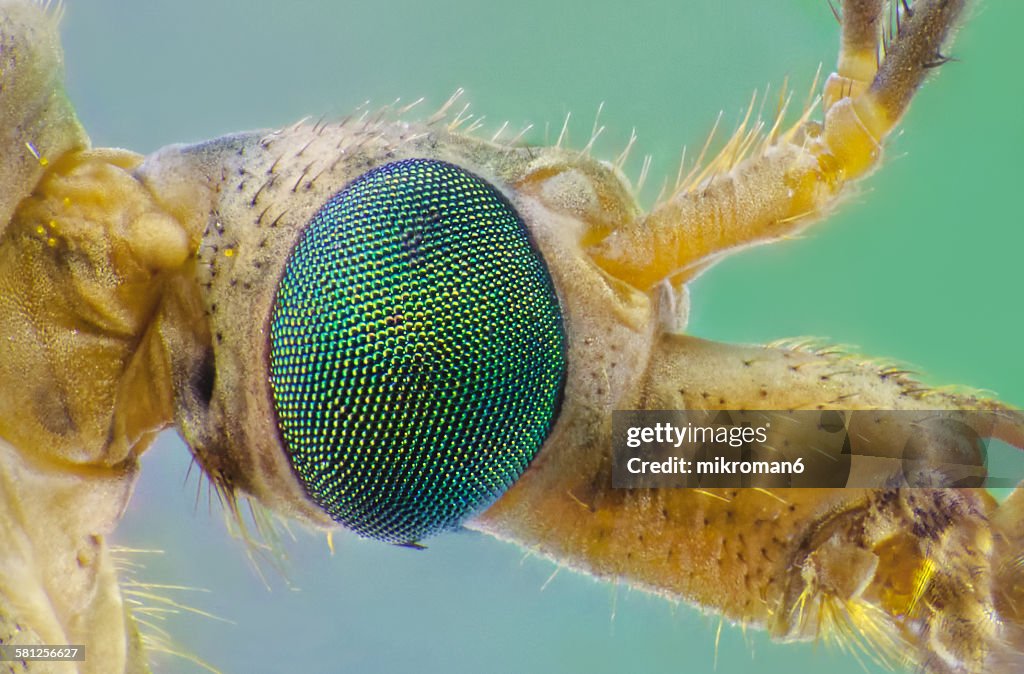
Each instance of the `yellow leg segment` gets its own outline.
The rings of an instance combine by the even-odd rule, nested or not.
[[[584,414],[565,428],[575,438],[541,456],[514,487],[469,526],[509,540],[581,570],[696,604],[745,625],[760,626],[782,639],[820,638],[864,651],[869,657],[930,674],[1020,672],[997,663],[1008,656],[1005,640],[1013,631],[1019,639],[1022,607],[1014,596],[999,597],[1004,587],[1020,594],[1020,583],[1005,586],[999,573],[1020,576],[1021,494],[1014,495],[1017,510],[1005,513],[1007,532],[990,524],[994,513],[1004,512],[982,489],[613,489],[609,432]],[[928,389],[898,371],[825,350],[732,346],[680,335],[661,335],[655,343],[651,365],[638,392],[620,407],[638,409],[918,409],[989,410],[1003,419],[988,434],[1024,446],[1024,415],[992,400]],[[773,442],[802,443],[786,425]],[[891,444],[901,434],[884,431],[872,441]],[[1008,559],[1000,549],[1015,550]]]
[[[823,107],[827,112],[834,103],[844,98],[859,96],[866,89],[877,73],[880,57],[879,53],[884,5],[883,0],[845,0],[842,5],[841,13],[837,13],[841,26],[840,49],[836,70],[826,81],[823,96]]]
[[[880,3],[869,0],[851,0],[843,4],[843,27],[838,70],[826,83],[824,125],[803,120],[785,132],[769,131],[750,158],[740,160],[758,140],[741,130],[695,184],[685,184],[649,214],[615,230],[588,250],[595,262],[612,275],[644,290],[667,278],[684,282],[723,256],[751,244],[768,242],[799,231],[832,208],[844,185],[863,176],[878,162],[882,143],[902,116],[929,69],[944,60],[939,51],[963,8],[963,0],[924,0],[898,12],[897,25],[876,71],[881,10]]]

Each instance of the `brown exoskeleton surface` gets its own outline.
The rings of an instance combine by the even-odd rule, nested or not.
[[[4,5],[4,72],[4,217],[0,279],[5,354],[0,365],[0,436],[4,441],[5,542],[3,600],[10,632],[45,643],[89,643],[95,672],[129,668],[144,657],[132,639],[103,540],[120,515],[141,453],[157,429],[177,423],[214,481],[317,526],[331,524],[303,494],[275,443],[258,369],[247,358],[261,349],[256,313],[265,312],[273,289],[257,282],[280,266],[295,236],[324,198],[386,156],[431,156],[464,165],[501,186],[524,215],[548,260],[565,307],[571,342],[569,383],[559,424],[533,467],[503,499],[469,526],[508,538],[579,569],[699,604],[738,621],[790,638],[862,632],[875,649],[936,671],[1015,671],[1016,500],[999,507],[983,492],[623,492],[607,484],[607,415],[612,409],[693,407],[1002,408],[992,401],[929,390],[898,373],[810,349],[731,347],[682,336],[686,316],[665,310],[666,297],[730,248],[795,233],[827,210],[845,185],[868,170],[928,67],[934,64],[958,3],[920,3],[914,16],[903,15],[902,36],[889,42],[881,74],[875,74],[878,8],[872,3],[846,3],[839,74],[825,84],[823,127],[806,120],[736,140],[648,214],[642,214],[619,172],[574,150],[515,147],[460,134],[447,116],[432,123],[379,122],[299,125],[279,132],[244,134],[192,148],[169,148],[146,158],[123,151],[90,150],[57,86],[52,27],[36,10]],[[199,410],[187,394],[212,349],[216,373],[211,410]],[[204,243],[230,236],[232,256],[204,258]],[[1019,444],[1019,418],[1008,411],[1002,437]],[[940,519],[946,524],[926,537],[911,535],[917,523]],[[269,225],[280,232],[261,247]]]

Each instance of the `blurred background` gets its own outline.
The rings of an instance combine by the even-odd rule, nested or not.
[[[427,116],[459,86],[492,131],[507,119],[514,130],[532,122],[531,142],[554,141],[568,112],[571,146],[587,144],[599,104],[604,103],[595,155],[615,158],[635,127],[639,136],[627,173],[636,178],[645,153],[654,155],[644,203],[649,204],[665,179],[674,180],[682,146],[698,151],[720,110],[727,131],[740,119],[752,93],[770,83],[773,103],[786,76],[802,102],[819,62],[829,71],[837,53],[837,26],[825,0],[638,2],[585,1],[480,3],[461,0],[336,3],[325,0],[261,3],[188,0],[160,4],[70,0],[63,25],[70,96],[95,144],[149,152],[169,143],[198,141],[237,130],[284,125],[306,115],[340,117],[368,99],[374,104],[427,97],[418,113]],[[777,645],[761,633],[725,626],[716,650],[717,616],[563,570],[514,546],[465,532],[437,537],[421,553],[337,534],[332,557],[323,536],[295,531],[285,575],[264,565],[265,585],[239,543],[226,533],[219,508],[187,473],[190,455],[175,434],[166,434],[144,457],[142,479],[115,543],[158,552],[134,554],[140,580],[207,589],[170,594],[231,623],[188,614],[170,615],[162,625],[186,651],[227,672],[720,672],[828,671],[832,674],[885,671],[868,657],[813,644]],[[1024,405],[1020,257],[1024,244],[1019,201],[1024,141],[1024,85],[1016,72],[1024,3],[981,2],[972,13],[938,78],[921,93],[887,151],[886,163],[825,224],[786,244],[751,250],[720,264],[693,284],[691,333],[720,340],[753,343],[795,336],[818,336],[910,364],[932,384],[957,383],[991,390],[1010,403]],[[184,659],[157,656],[158,672],[202,671]]]

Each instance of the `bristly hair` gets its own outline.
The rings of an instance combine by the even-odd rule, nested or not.
[[[720,113],[691,167],[686,172],[686,149],[683,150],[675,183],[670,193],[660,195],[656,203],[660,203],[672,195],[693,190],[723,174],[729,173],[748,157],[761,155],[773,145],[803,141],[797,136],[808,122],[821,100],[817,93],[822,70],[820,63],[798,118],[792,125],[786,122],[792,99],[792,92],[785,80],[779,93],[774,113],[770,116],[770,123],[764,119],[763,114],[771,88],[766,86],[758,106],[758,92],[754,91],[740,121],[724,145],[710,160],[706,159],[722,120],[723,113]]]
[[[771,89],[767,86],[761,96],[755,90],[734,131],[712,157],[708,159],[723,117],[720,113],[699,153],[688,167],[686,147],[682,151],[678,170],[674,183],[665,180],[654,207],[675,194],[692,190],[719,176],[730,172],[746,159],[764,153],[773,145],[806,142],[803,132],[809,127],[809,120],[821,101],[818,91],[822,70],[820,64],[798,118],[791,124],[786,123],[793,94],[784,80],[774,111],[768,118],[763,117]],[[525,125],[516,134],[506,138],[510,124],[507,120],[496,126],[494,131],[483,136],[478,135],[485,125],[485,117],[470,113],[470,104],[464,101],[465,90],[459,87],[434,113],[418,120],[409,119],[409,114],[423,102],[423,97],[405,105],[399,100],[372,110],[368,100],[350,114],[335,122],[328,122],[322,117],[311,124],[316,134],[332,126],[343,128],[352,127],[365,132],[386,122],[407,123],[418,121],[428,127],[511,147],[526,145],[524,138],[533,128],[532,124]],[[578,151],[580,157],[589,157],[606,128],[600,121],[604,106],[602,102],[597,109],[587,141]],[[622,172],[637,143],[638,135],[634,126],[624,147],[610,163],[618,171]],[[637,175],[631,182],[633,192],[638,195],[644,188],[652,163],[652,155],[646,154]],[[568,112],[562,121],[554,147],[568,149],[572,113]],[[309,124],[311,119],[305,118],[295,123],[290,129]],[[268,135],[263,142],[269,146],[280,131]],[[361,142],[367,142],[363,134]]]
[[[112,559],[119,576],[121,591],[125,605],[134,624],[129,630],[136,633],[138,640],[147,655],[164,654],[188,661],[214,674],[221,674],[219,669],[179,644],[171,632],[164,624],[169,616],[187,613],[209,619],[233,624],[231,621],[175,598],[184,593],[209,593],[208,589],[189,586],[151,583],[138,579],[146,566],[137,559],[143,555],[158,555],[164,552],[160,550],[140,549],[112,546],[110,550]]]
[[[243,541],[247,557],[262,583],[270,589],[263,567],[267,565],[288,584],[288,558],[282,540],[282,532],[294,540],[294,536],[289,528],[286,520],[246,494],[240,492],[223,477],[210,473],[193,453],[192,462],[185,480],[190,478],[193,466],[200,467],[195,500],[197,509],[204,486],[207,490],[207,508],[212,512],[214,494],[221,508],[226,529],[232,537]]]

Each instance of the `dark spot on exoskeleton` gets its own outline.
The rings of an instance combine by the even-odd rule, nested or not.
[[[887,506],[893,503],[898,497],[898,492],[894,490],[885,490],[880,492],[876,495],[875,499],[879,507]]]
[[[918,521],[914,523],[912,530],[915,537],[919,539],[927,538],[934,541],[937,537],[936,532],[931,531],[923,522]]]
[[[196,400],[205,408],[209,407],[213,394],[215,379],[215,361],[213,349],[208,348],[205,352],[199,366],[193,374],[192,381],[190,382],[192,390]]]

